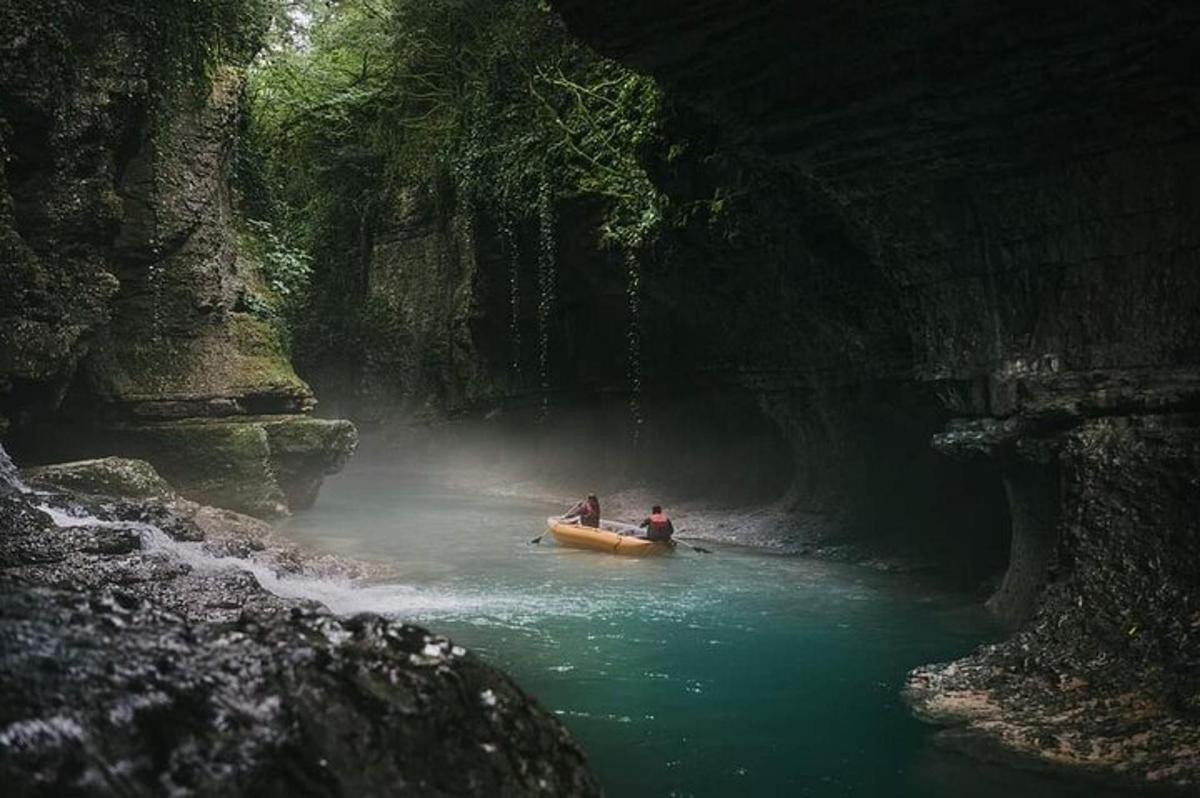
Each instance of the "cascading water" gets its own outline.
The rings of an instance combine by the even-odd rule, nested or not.
[[[464,151],[454,164],[454,175],[460,200],[459,228],[465,253],[474,254],[475,230],[475,216],[480,204],[478,200],[479,180],[479,164],[482,148],[478,127],[472,124]]]
[[[554,190],[548,175],[543,175],[539,188],[538,205],[539,229],[538,278],[539,291],[538,314],[539,348],[539,382],[541,393],[541,418],[545,418],[549,411],[550,369],[550,337],[551,316],[556,293],[556,255],[554,201]]]
[[[518,242],[512,219],[504,213],[501,223],[501,236],[502,244],[509,260],[509,301],[510,319],[509,323],[510,351],[510,370],[513,377],[519,380],[521,372],[520,297],[520,254]]]
[[[460,231],[463,248],[464,253],[469,257],[473,254],[474,250],[475,234],[475,215],[474,204],[471,202],[467,202],[460,218]]]
[[[0,493],[15,491],[22,492],[28,492],[28,488],[20,478],[18,469],[2,446],[0,446]]]
[[[635,446],[640,442],[643,420],[641,405],[642,377],[641,355],[642,335],[641,312],[641,265],[636,252],[630,250],[625,252],[627,307],[628,312],[626,337],[627,341],[627,382],[630,393],[629,408],[633,422],[633,442]]]

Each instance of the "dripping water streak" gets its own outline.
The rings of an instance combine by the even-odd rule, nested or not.
[[[539,243],[538,266],[539,290],[538,317],[539,341],[539,383],[541,391],[541,418],[545,418],[549,411],[550,374],[549,364],[550,352],[550,324],[556,289],[555,261],[554,194],[549,178],[544,175],[539,190],[538,204],[539,218]]]
[[[520,357],[521,353],[520,314],[520,255],[518,242],[511,219],[506,216],[501,224],[502,242],[509,257],[510,355],[510,368],[514,377],[519,379],[521,371]]]
[[[21,493],[30,493],[30,490],[21,479],[17,468],[3,447],[0,445],[0,490],[5,489],[11,489]]]
[[[627,275],[627,298],[628,318],[627,341],[627,382],[630,393],[629,407],[633,423],[633,442],[635,446],[639,443],[643,424],[643,418],[641,404],[642,379],[641,348],[642,344],[641,293],[641,271],[639,259],[635,251],[627,251],[624,256]]]
[[[158,340],[162,334],[165,266],[159,258],[157,246],[153,250],[154,259],[147,268],[147,285],[150,294],[151,310],[151,332],[153,340]]]

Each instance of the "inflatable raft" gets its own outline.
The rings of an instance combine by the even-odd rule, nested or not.
[[[621,532],[642,533],[641,529],[637,526],[601,519],[600,528],[587,527],[565,522],[560,518],[552,517],[547,519],[548,527],[556,542],[561,545],[635,557],[668,553],[674,550],[673,543],[647,541],[630,535],[622,535]]]

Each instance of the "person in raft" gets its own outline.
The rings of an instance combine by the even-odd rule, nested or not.
[[[659,505],[654,505],[650,515],[641,522],[640,526],[646,530],[645,534],[639,537],[652,541],[670,542],[675,530],[671,521]]]
[[[563,515],[565,519],[577,518],[579,525],[587,527],[598,528],[600,521],[600,506],[596,494],[589,494],[585,500],[579,502]]]

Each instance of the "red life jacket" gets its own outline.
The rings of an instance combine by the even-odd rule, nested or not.
[[[668,517],[662,513],[652,513],[649,517],[649,522],[648,537],[652,539],[664,540],[670,538],[671,529],[671,525]]]

